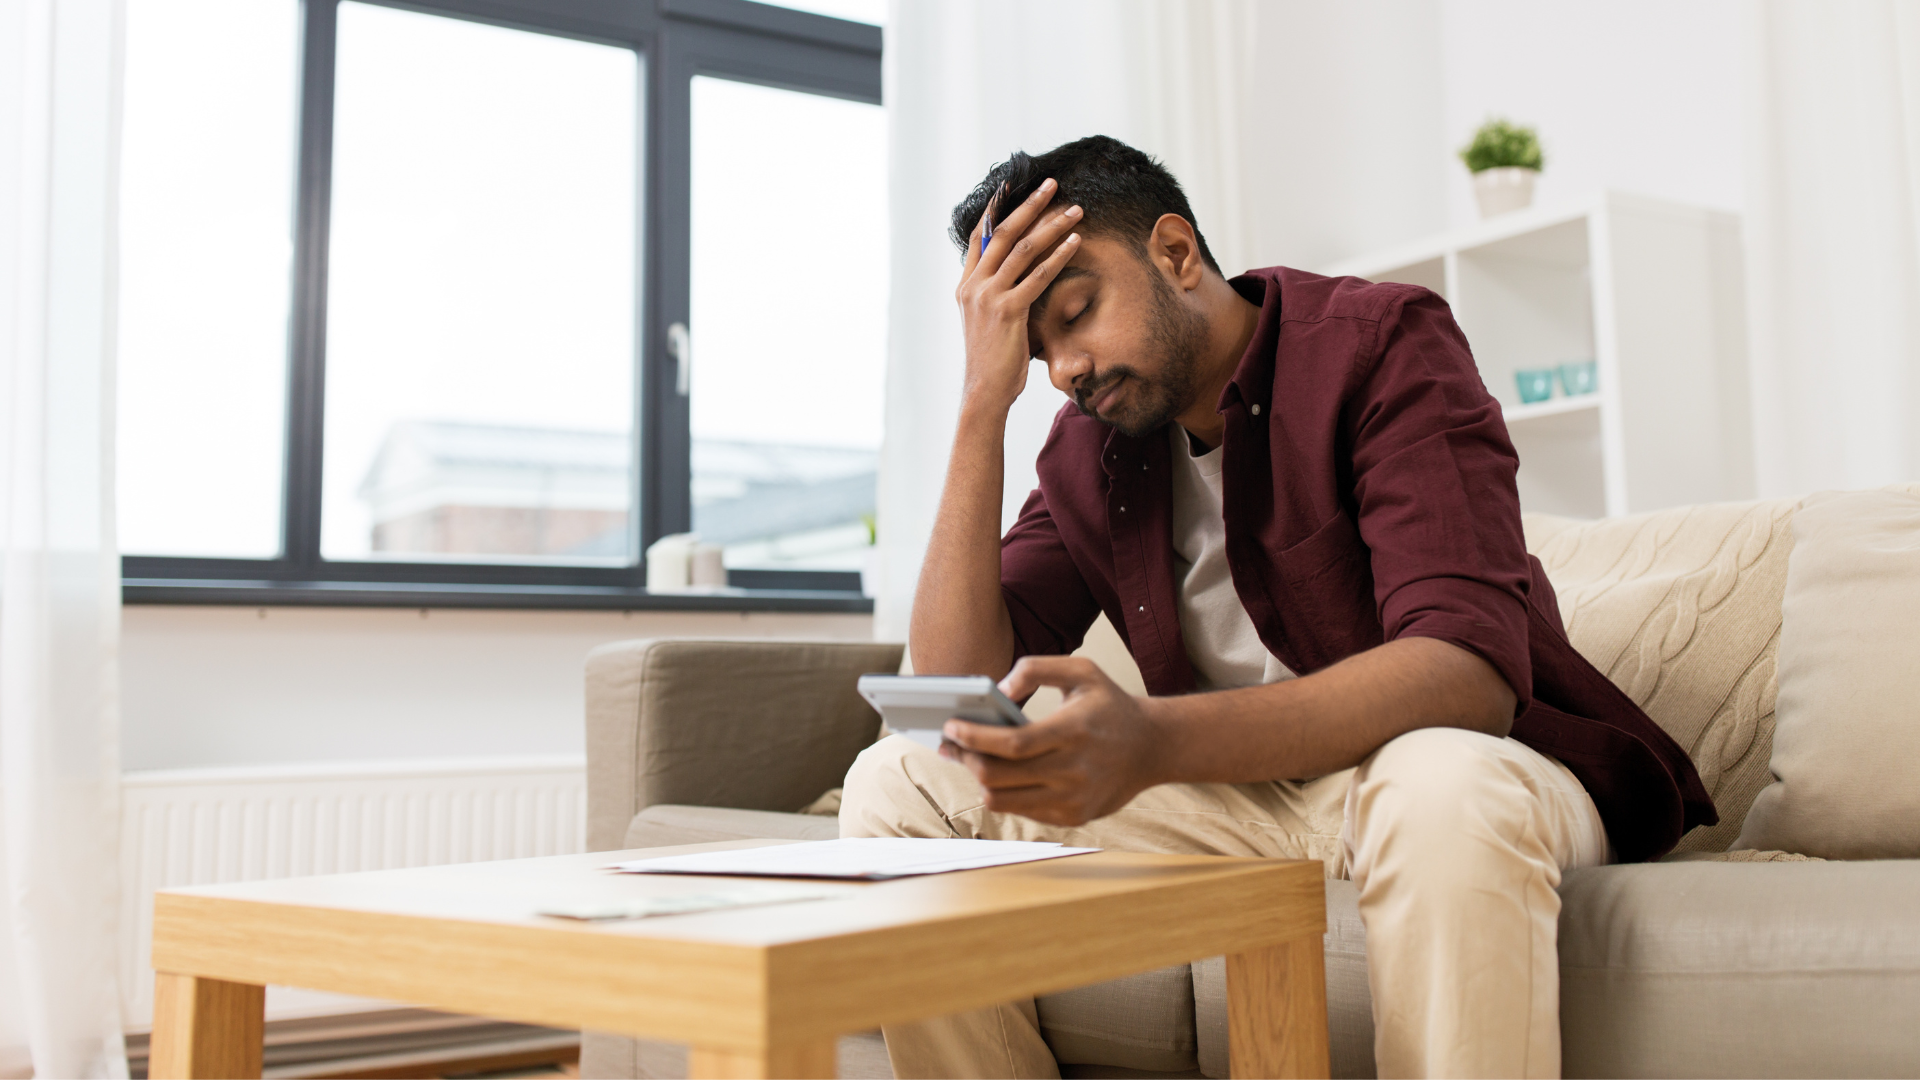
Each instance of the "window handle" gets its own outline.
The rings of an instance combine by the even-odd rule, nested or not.
[[[675,322],[667,328],[667,347],[669,354],[677,361],[676,386],[677,393],[683,396],[688,396],[691,358],[691,343],[689,330],[685,323]]]

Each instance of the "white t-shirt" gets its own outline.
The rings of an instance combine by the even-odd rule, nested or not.
[[[1295,676],[1265,649],[1234,587],[1227,559],[1223,512],[1222,447],[1195,457],[1189,435],[1179,423],[1169,424],[1172,447],[1172,535],[1179,602],[1179,618],[1186,649],[1201,690],[1229,689],[1273,683]]]

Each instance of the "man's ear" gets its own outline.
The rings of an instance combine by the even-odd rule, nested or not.
[[[1150,258],[1167,272],[1181,288],[1190,291],[1198,287],[1206,269],[1194,228],[1190,222],[1177,214],[1165,214],[1158,219],[1148,238],[1148,251]]]

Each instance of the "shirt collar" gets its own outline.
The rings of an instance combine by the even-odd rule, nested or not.
[[[1242,297],[1259,304],[1261,309],[1254,333],[1217,405],[1217,411],[1225,412],[1235,404],[1258,405],[1263,412],[1270,409],[1281,318],[1281,292],[1275,272],[1262,270],[1250,272],[1230,279],[1229,283]]]

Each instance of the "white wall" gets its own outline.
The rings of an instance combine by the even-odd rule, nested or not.
[[[1341,5],[1302,0],[1263,0],[1258,9],[1254,104],[1248,110],[1245,157],[1253,263],[1317,267],[1478,220],[1469,174],[1455,154],[1487,116],[1500,115],[1538,127],[1549,159],[1536,198],[1550,204],[1609,187],[1736,211],[1743,206],[1742,14],[1738,0],[1399,0]]]
[[[1453,155],[1489,115],[1499,115],[1538,127],[1547,159],[1535,198],[1543,204],[1609,187],[1739,212],[1743,204],[1742,0],[1441,0],[1440,12],[1448,221],[1454,227],[1477,220],[1469,174]]]
[[[1259,5],[1256,86],[1245,153],[1255,263],[1316,267],[1478,220],[1469,174],[1455,154],[1483,120],[1496,114],[1538,127],[1549,159],[1535,196],[1540,203],[1563,201],[1609,187],[1739,212],[1743,205],[1742,11],[1737,0],[1394,0],[1345,6],[1301,0],[1267,0]]]
[[[1446,228],[1444,187],[1447,164],[1443,139],[1441,13],[1439,0],[1389,0],[1360,4],[1333,4],[1315,0],[1268,0],[1258,8],[1253,102],[1246,112],[1245,167],[1252,266],[1282,265],[1309,268],[1414,239]],[[1233,274],[1244,267],[1222,267]]]
[[[174,607],[137,605],[124,609],[122,652],[123,766],[127,771],[219,765],[436,757],[580,753],[583,748],[583,661],[588,650],[606,642],[653,636],[785,637],[872,640],[872,617],[854,614],[544,612],[388,609]]]

